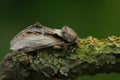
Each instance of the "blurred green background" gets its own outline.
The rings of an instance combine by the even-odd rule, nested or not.
[[[39,22],[44,25],[55,28],[60,28],[64,26],[65,25],[67,25],[74,29],[79,35],[79,36],[83,38],[91,35],[92,36],[99,38],[106,38],[107,36],[114,35],[119,36],[120,34],[120,30],[119,32],[120,26],[120,0],[0,0],[0,46],[0,61],[5,55],[5,54],[10,52],[9,47],[9,43],[12,38],[20,31],[26,27],[30,25],[36,23],[34,22]],[[114,73],[107,74],[103,73],[105,74],[98,74],[94,76],[83,76],[78,78],[78,80],[120,80],[120,74]]]

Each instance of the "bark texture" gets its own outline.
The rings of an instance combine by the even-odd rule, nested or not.
[[[10,53],[7,55],[6,56],[1,63],[2,69],[2,71],[1,80],[65,80],[69,79],[74,80],[79,76],[86,75],[93,75],[95,74],[104,72],[105,73],[116,72],[120,72],[120,37],[112,36],[105,39],[100,39],[94,38],[90,36],[84,39],[80,39],[80,40],[77,44],[69,46],[69,47],[65,54],[64,55],[63,50],[59,50],[48,48],[42,49],[27,53]]]

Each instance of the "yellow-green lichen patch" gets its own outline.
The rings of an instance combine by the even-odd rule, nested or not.
[[[116,63],[115,54],[120,54],[120,37],[114,37],[116,36],[109,37],[106,39],[99,40],[96,38],[94,38],[90,36],[91,37],[89,37],[85,39],[81,39],[79,43],[78,41],[78,44],[77,44],[79,48],[76,50],[78,54],[81,61],[83,61],[87,62],[91,64],[92,63],[96,63],[94,64],[98,63],[98,65],[102,65],[107,63],[108,64],[114,64]]]

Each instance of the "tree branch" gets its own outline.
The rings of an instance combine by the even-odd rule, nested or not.
[[[90,37],[84,39],[80,39],[80,40],[77,44],[69,46],[69,48],[66,53],[65,56],[60,56],[63,55],[63,51],[54,49],[52,51],[51,48],[47,48],[35,51],[28,53],[9,53],[4,59],[1,64],[2,66],[2,73],[1,80],[65,80],[70,79],[75,80],[78,76],[87,75],[93,75],[95,74],[105,72],[103,73],[116,72],[120,72],[120,37],[112,36],[105,39],[102,39],[100,40],[96,38]]]

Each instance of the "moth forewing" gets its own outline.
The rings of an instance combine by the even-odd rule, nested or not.
[[[42,36],[42,37],[40,36],[45,34],[43,33],[49,33],[53,34],[52,31],[53,30],[44,26],[39,23],[37,23],[35,24],[30,26],[26,28],[20,32],[11,40],[10,45],[11,46],[10,49],[14,51],[22,50],[26,49],[30,49],[28,51],[32,50],[32,46],[36,44],[34,43],[39,40],[44,40],[44,39],[48,40],[47,36]]]
[[[29,35],[22,37],[20,37],[22,38],[17,41],[13,43],[15,44],[11,44],[11,45],[10,49],[14,51],[26,52],[33,51],[39,49],[48,47],[53,46],[59,44],[63,44],[64,42],[59,39],[55,38],[51,36],[47,37],[49,36],[44,36],[39,34],[35,35],[37,34],[29,34]]]

